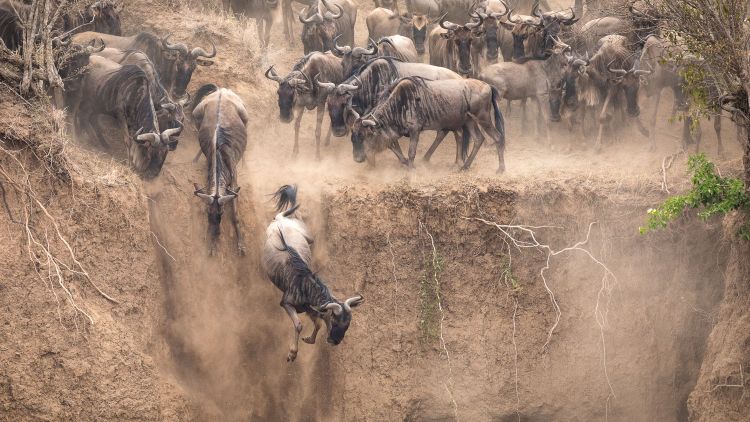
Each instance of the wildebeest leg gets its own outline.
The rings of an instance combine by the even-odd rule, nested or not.
[[[527,119],[526,98],[521,99],[522,117],[522,125],[525,127],[527,123]],[[539,135],[538,131],[536,135]]]
[[[546,139],[546,144],[548,148],[552,147],[549,129],[549,121],[541,98],[538,95],[535,99],[539,115],[537,117],[537,131],[541,132],[541,126],[543,126],[545,131]]]
[[[442,129],[437,131],[436,137],[432,144],[427,151],[423,157],[423,161],[428,162],[434,152],[440,144],[444,139],[449,132],[446,130]]]
[[[474,146],[470,155],[469,155],[461,169],[462,170],[468,170],[473,162],[479,150],[483,143],[485,138],[482,134],[475,121],[472,122],[472,123],[465,126],[471,135],[472,138],[474,138]]]
[[[238,253],[242,256],[244,256],[246,252],[246,246],[245,248],[244,238],[241,231],[240,223],[240,219],[238,213],[237,199],[230,201],[230,209],[232,217],[232,222],[234,226],[237,242],[238,249]]]
[[[390,143],[388,147],[397,157],[400,163],[408,167],[408,160],[404,156],[399,143],[398,139]],[[368,161],[372,155],[374,164],[374,155],[368,153]]]
[[[322,123],[324,118],[325,106],[324,104],[319,104],[316,109],[317,110],[316,119],[315,137],[316,139],[316,160],[321,160],[320,150],[320,146],[322,127]]]
[[[292,156],[295,157],[299,154],[299,131],[301,123],[301,119],[304,113],[304,109],[300,108],[298,111],[298,114],[294,124],[294,144]]]
[[[601,144],[604,127],[607,122],[607,110],[610,102],[612,98],[612,94],[611,89],[608,93],[600,112],[598,124],[598,131],[597,136],[594,147],[594,151],[598,153],[601,151]]]
[[[656,126],[657,116],[660,103],[661,91],[659,91],[656,95],[654,106],[654,110],[652,112],[649,124],[650,130],[649,134],[650,142],[650,151],[654,151],[656,148],[656,129],[655,131]]]
[[[411,169],[415,168],[414,161],[416,156],[417,148],[419,140],[420,132],[417,130],[412,129],[410,132],[410,139],[408,155],[408,162],[407,166]]]
[[[293,338],[287,358],[287,362],[291,362],[297,358],[299,337],[303,327],[295,309],[291,306],[287,304],[282,304],[289,317],[292,321],[294,326],[294,331]]]
[[[314,344],[316,340],[317,335],[320,328],[321,327],[320,318],[311,314],[308,314],[308,315],[313,323],[314,324],[314,328],[312,333],[307,337],[303,337],[302,340],[306,343],[310,344]]]

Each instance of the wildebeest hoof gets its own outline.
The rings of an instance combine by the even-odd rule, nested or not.
[[[290,350],[287,356],[287,362],[294,362],[297,356],[297,351],[292,351]]]
[[[303,341],[308,344],[315,344],[316,338],[311,335],[312,336],[304,337],[302,339]]]

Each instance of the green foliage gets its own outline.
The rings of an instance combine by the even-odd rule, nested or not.
[[[424,345],[436,340],[440,337],[440,311],[439,307],[440,295],[440,278],[443,268],[443,258],[436,254],[425,260],[423,277],[420,283],[420,323],[421,339]]]
[[[522,291],[522,286],[520,282],[517,278],[513,273],[510,264],[509,260],[503,267],[503,271],[502,275],[504,278],[506,285],[511,288],[512,292],[516,293]]]
[[[688,171],[692,176],[692,189],[683,195],[676,195],[669,198],[660,206],[648,211],[649,216],[645,227],[640,227],[640,233],[644,234],[652,230],[666,228],[669,222],[681,216],[686,209],[690,208],[694,209],[699,208],[698,216],[704,220],[718,214],[725,214],[731,211],[750,208],[750,195],[745,190],[743,182],[739,179],[720,176],[715,167],[702,153],[691,156],[688,161]],[[742,238],[750,240],[750,224],[745,224],[739,234]]]

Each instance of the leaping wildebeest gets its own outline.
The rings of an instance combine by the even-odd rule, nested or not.
[[[138,50],[144,53],[153,63],[160,77],[162,83],[169,93],[176,98],[180,98],[184,96],[193,73],[197,66],[209,66],[213,64],[212,58],[216,57],[217,51],[215,45],[211,42],[213,52],[209,53],[200,47],[189,49],[185,43],[169,43],[170,34],[163,38],[150,33],[144,32],[128,37],[123,37],[93,32],[83,32],[73,36],[72,41],[78,44],[85,45],[100,39],[108,47],[124,50]]]
[[[335,37],[340,35],[342,43],[349,45],[354,45],[354,27],[357,16],[357,8],[352,0],[331,0],[330,4],[327,0],[321,0],[321,5],[328,10],[322,13],[318,5],[307,12],[307,8],[299,15],[299,19],[303,26],[301,37],[305,55],[315,51],[324,52],[332,50]]]
[[[292,71],[284,77],[277,74],[273,66],[269,67],[265,73],[266,77],[278,83],[279,87],[277,91],[280,120],[285,123],[291,122],[296,112],[294,141],[293,156],[297,156],[299,152],[299,132],[302,116],[305,109],[310,110],[317,109],[315,134],[316,144],[316,159],[320,159],[320,141],[322,124],[324,116],[327,93],[319,89],[315,81],[338,83],[343,81],[341,60],[330,52],[323,53],[314,52],[305,56],[295,64]],[[330,128],[326,138],[326,146],[330,141]]]
[[[314,344],[321,325],[320,319],[326,324],[327,342],[336,346],[343,340],[351,321],[353,308],[358,306],[365,300],[359,295],[340,301],[331,292],[322,277],[310,269],[312,259],[311,248],[313,241],[310,231],[305,224],[297,215],[299,205],[296,200],[296,186],[282,186],[275,194],[278,214],[266,229],[266,240],[263,253],[263,265],[270,280],[282,293],[281,304],[294,325],[294,333],[286,361],[294,361],[297,357],[299,340],[303,326],[297,314],[306,313],[314,325],[311,335],[302,339],[305,343]]]
[[[215,255],[222,217],[225,205],[229,205],[236,236],[238,250],[241,255],[245,255],[245,245],[240,226],[240,222],[236,200],[240,189],[237,176],[237,166],[244,154],[247,142],[247,132],[248,114],[242,101],[233,91],[208,84],[199,88],[195,95],[192,115],[196,125],[201,150],[207,161],[207,180],[205,188],[200,188],[196,183],[194,194],[206,202],[208,215],[209,254]]]
[[[504,119],[499,109],[497,90],[484,82],[472,79],[430,81],[417,77],[407,77],[399,80],[383,93],[379,102],[371,112],[361,117],[354,112],[356,119],[352,128],[353,157],[356,162],[363,162],[366,158],[366,150],[379,151],[387,148],[403,136],[408,136],[410,140],[407,166],[412,167],[417,149],[420,131],[436,129],[441,137],[432,144],[435,149],[448,132],[464,129],[468,130],[475,142],[471,153],[462,166],[462,170],[467,170],[471,165],[485,139],[482,131],[495,142],[499,162],[498,173],[505,170],[504,153],[505,141]]]
[[[72,107],[76,130],[84,132],[93,140],[97,139],[106,147],[110,146],[101,136],[112,131],[103,127],[100,117],[105,114],[115,120],[115,133],[119,132],[122,137],[131,165],[138,174],[147,179],[154,178],[159,174],[168,152],[176,147],[178,140],[169,138],[178,135],[182,128],[168,129],[160,132],[146,74],[138,66],[130,65],[122,66],[102,57],[90,56],[88,68],[81,83],[80,92],[75,93],[75,101]]]

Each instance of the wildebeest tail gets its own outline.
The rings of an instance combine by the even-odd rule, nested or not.
[[[273,195],[274,199],[276,199],[276,212],[283,212],[283,216],[287,217],[293,214],[299,207],[296,196],[297,196],[297,189],[296,185],[284,185],[277,190]]]
[[[191,105],[194,107],[201,103],[204,98],[214,92],[218,91],[219,88],[214,84],[206,84],[202,86],[195,92],[194,97],[191,101]]]
[[[493,86],[491,86],[492,98],[491,96],[492,105],[494,112],[494,116],[495,126],[499,134],[499,140],[501,147],[505,148],[505,137],[504,118],[500,110],[498,102],[500,98],[498,90]]]

